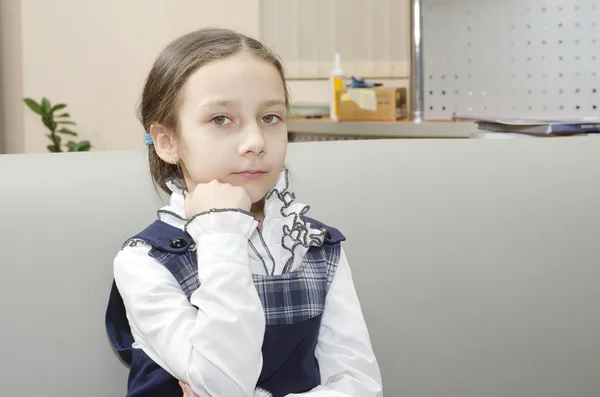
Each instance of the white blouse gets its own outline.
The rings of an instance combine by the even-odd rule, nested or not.
[[[176,378],[189,384],[197,395],[237,397],[261,396],[261,390],[254,390],[263,365],[261,350],[265,329],[264,313],[251,274],[281,274],[298,268],[311,245],[322,244],[322,231],[305,222],[301,233],[294,225],[308,209],[306,205],[296,202],[289,188],[287,171],[283,171],[273,190],[267,195],[262,232],[258,230],[258,220],[242,212],[231,211],[207,213],[193,219],[186,229],[197,245],[198,275],[202,287],[196,290],[189,301],[174,277],[163,265],[147,254],[151,247],[145,244],[127,245],[117,255],[114,262],[114,277],[125,306],[134,340],[134,348],[142,349],[150,358]],[[308,392],[289,396],[324,397],[382,397],[382,380],[345,254],[342,249],[337,269],[326,299],[316,351],[323,385]],[[184,191],[171,184],[171,203],[159,210],[159,218],[171,225],[183,229],[186,222],[184,199]]]

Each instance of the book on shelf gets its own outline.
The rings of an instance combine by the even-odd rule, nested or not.
[[[457,120],[474,121],[479,130],[491,132],[502,133],[525,134],[539,136],[566,135],[578,135],[600,133],[600,118],[596,117],[570,118],[546,119],[522,118],[504,118],[482,117],[466,116],[454,115],[452,119]]]

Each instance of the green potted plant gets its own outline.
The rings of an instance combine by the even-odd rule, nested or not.
[[[70,120],[70,115],[63,110],[68,106],[65,104],[58,104],[53,106],[48,99],[44,97],[39,103],[29,98],[24,99],[25,104],[34,112],[40,116],[43,123],[50,133],[46,135],[52,143],[47,146],[48,150],[55,153],[64,151],[73,152],[78,152],[89,151],[92,146],[88,140],[77,142],[70,140],[63,144],[62,140],[62,136],[78,137],[78,133],[64,126],[75,125],[77,124]],[[56,114],[60,109],[64,113]]]

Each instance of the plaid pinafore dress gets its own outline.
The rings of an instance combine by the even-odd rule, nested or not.
[[[322,245],[310,247],[299,268],[282,275],[253,275],[253,280],[265,314],[266,328],[262,349],[263,367],[256,387],[265,394],[279,397],[294,393],[306,392],[321,384],[319,365],[315,355],[322,315],[328,290],[333,278],[339,260],[341,249],[340,244],[345,238],[339,231],[312,219],[307,219],[312,225],[325,231],[325,238]],[[130,368],[127,397],[172,397],[182,393],[176,379],[159,366],[140,349],[132,348],[133,339],[126,315],[122,299],[114,282],[113,283],[106,314],[106,327],[110,342]],[[189,299],[194,291],[199,288],[197,260],[193,239],[185,232],[158,219],[142,232],[128,240],[128,244],[148,243],[152,246],[148,254],[165,266],[173,275]]]

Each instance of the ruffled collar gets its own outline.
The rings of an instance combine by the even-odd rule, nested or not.
[[[255,246],[261,245],[269,252],[268,259],[276,263],[266,264],[273,274],[284,274],[299,268],[308,249],[313,246],[322,246],[324,239],[324,232],[316,227],[306,220],[305,216],[310,209],[309,205],[298,202],[290,188],[288,169],[283,169],[275,185],[266,195],[264,211],[265,216],[261,233],[258,229],[251,235],[250,242]],[[158,211],[158,218],[174,226],[183,228],[187,220],[185,213],[185,198],[186,192],[180,183],[171,181],[166,184],[172,192],[169,204]]]
[[[311,246],[322,246],[324,239],[324,232],[314,226],[304,218],[311,206],[296,201],[295,194],[290,190],[289,177],[289,171],[284,169],[275,185],[266,196],[264,212],[265,212],[265,223],[263,227],[263,234],[269,248],[273,247],[279,252],[276,257],[280,259],[280,264],[283,268],[282,273],[286,273],[300,266],[305,254]]]

